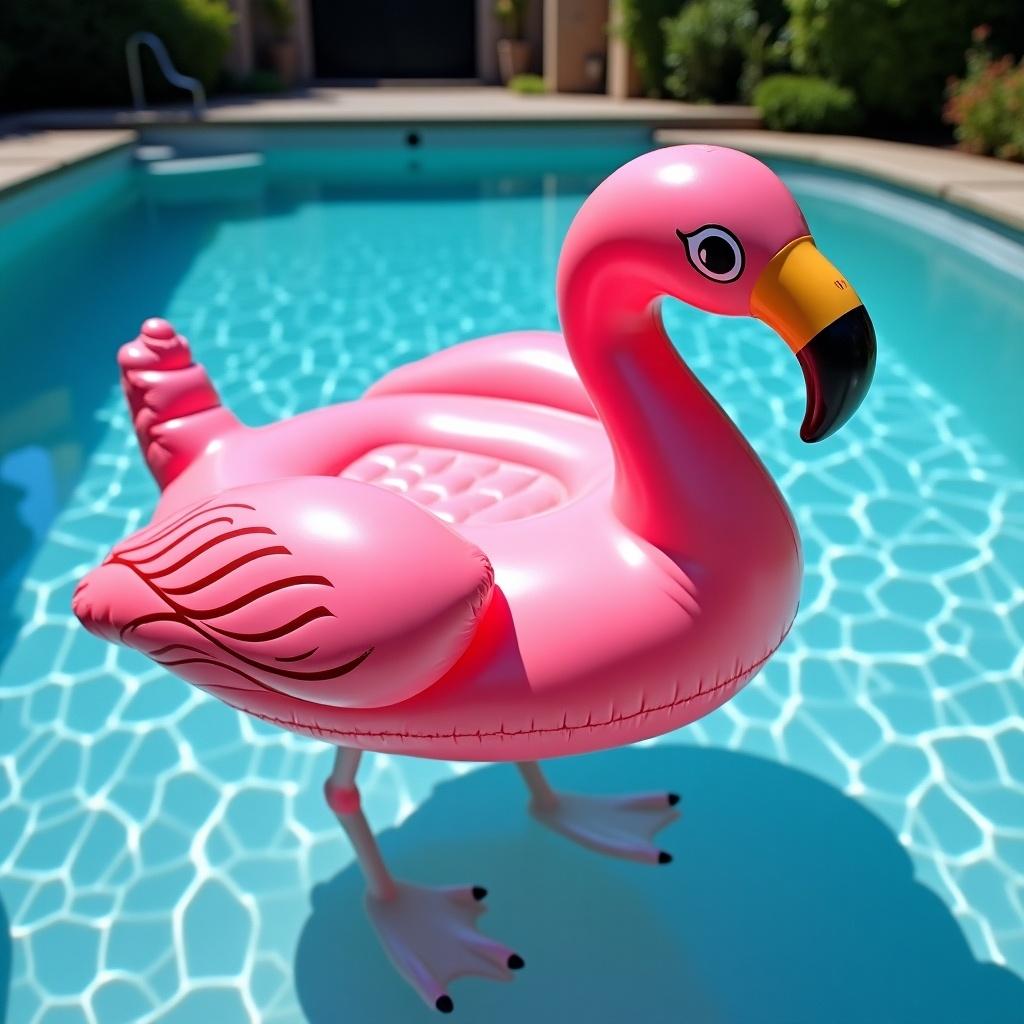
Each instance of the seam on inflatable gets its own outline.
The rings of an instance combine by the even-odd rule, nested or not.
[[[285,719],[245,709],[247,713],[262,720],[291,729],[300,729],[317,736],[344,736],[356,738],[405,739],[460,739],[473,740],[499,736],[516,737],[549,733],[571,733],[581,729],[594,730],[620,724],[638,717],[665,711],[714,694],[755,672],[766,663],[785,641],[795,621],[795,613],[777,642],[762,656],[712,687],[656,706],[644,707],[635,712],[614,716],[603,722],[589,722],[570,725],[563,719],[563,725],[514,730],[502,728],[498,730],[467,732],[443,732],[419,733],[410,731],[337,729],[325,726],[309,725],[290,719]]]

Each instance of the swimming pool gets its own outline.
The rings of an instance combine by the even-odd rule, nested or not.
[[[1024,1006],[1024,448],[1018,393],[1024,374],[1024,241],[952,209],[853,177],[780,164],[820,243],[856,284],[879,330],[877,382],[858,416],[834,438],[810,449],[797,440],[804,391],[797,364],[763,326],[669,306],[666,325],[691,364],[758,450],[786,494],[803,532],[807,572],[800,616],[780,653],[736,699],[695,726],[638,749],[555,763],[553,778],[592,791],[671,784],[683,793],[684,819],[666,836],[677,858],[669,874],[603,861],[561,843],[528,821],[512,770],[372,756],[365,768],[364,804],[382,838],[398,872],[426,881],[478,880],[493,890],[485,928],[522,949],[530,967],[511,989],[467,981],[458,993],[462,1019],[496,1021],[587,1013],[592,1020],[813,1021],[1016,1019]],[[365,923],[350,849],[320,797],[329,750],[236,714],[128,650],[111,648],[83,632],[69,612],[76,579],[146,516],[155,496],[116,386],[115,350],[148,314],[165,315],[189,336],[231,408],[253,424],[356,396],[387,369],[468,337],[514,328],[557,327],[552,283],[561,237],[589,187],[638,151],[632,137],[613,147],[389,147],[352,153],[295,146],[267,152],[264,162],[209,174],[153,175],[113,159],[82,173],[72,188],[8,224],[0,243],[5,339],[0,361],[8,396],[0,416],[0,652],[0,911],[10,919],[10,1021],[407,1021],[426,1011],[393,977]]]

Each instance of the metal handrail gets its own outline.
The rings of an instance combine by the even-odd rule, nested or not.
[[[140,65],[140,46],[145,45],[151,49],[164,76],[173,85],[191,92],[193,101],[193,112],[198,117],[203,113],[206,103],[205,92],[201,83],[197,78],[181,74],[174,66],[162,40],[152,32],[135,32],[126,42],[126,57],[134,109],[138,111],[145,108],[145,98]]]

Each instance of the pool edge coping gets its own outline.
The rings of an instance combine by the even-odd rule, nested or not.
[[[84,167],[136,143],[139,134],[133,129],[81,129],[68,132],[52,129],[0,136],[0,202],[7,201],[19,193],[59,176],[68,171]],[[19,155],[11,156],[9,151],[15,149],[25,150]],[[55,147],[49,144],[59,137],[59,145]]]
[[[651,127],[651,142],[656,146],[691,143],[727,144],[755,155],[790,159],[859,174],[939,199],[1019,231],[1024,231],[1024,166],[952,150],[857,136],[814,135],[741,128],[703,127]],[[140,133],[133,128],[78,129],[71,131],[55,128],[0,138],[0,201],[73,168],[83,166],[137,142]],[[16,147],[29,151],[13,158],[5,156],[5,150]],[[193,125],[193,131],[224,126],[222,122]],[[364,121],[350,121],[343,125],[336,122],[331,127],[367,126]],[[469,121],[448,121],[449,126],[471,126]],[[530,124],[554,125],[558,122],[539,120]],[[62,144],[55,149],[49,145],[58,136]],[[595,124],[623,123],[612,119]]]

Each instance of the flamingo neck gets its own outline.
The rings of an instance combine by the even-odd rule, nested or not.
[[[792,529],[787,510],[770,477],[731,421],[692,373],[665,333],[660,312],[660,294],[634,275],[594,272],[592,264],[559,280],[560,315],[570,355],[610,439],[615,459],[614,508],[619,519],[635,533],[664,550],[687,558],[708,553],[712,547],[737,543],[736,529],[749,536],[752,525],[771,527],[762,519],[782,520],[787,533]]]

